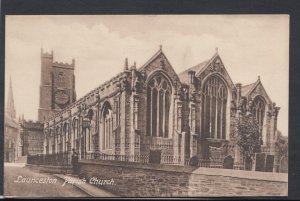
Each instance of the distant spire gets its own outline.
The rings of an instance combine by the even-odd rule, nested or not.
[[[9,89],[8,94],[6,106],[6,113],[12,118],[16,118],[16,113],[14,105],[14,101],[13,94],[12,85],[11,76],[10,78]]]
[[[162,50],[162,45],[160,45],[160,50]]]
[[[216,53],[218,53],[218,47],[215,48]]]
[[[125,58],[125,60],[124,71],[127,71],[128,69],[128,58]]]
[[[258,76],[258,80],[260,81],[260,76]]]

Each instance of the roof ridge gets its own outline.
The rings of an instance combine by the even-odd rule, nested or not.
[[[208,61],[209,63],[209,59],[207,60],[206,60],[202,62],[198,63],[198,64],[188,68],[185,70],[177,74],[179,75],[194,69],[195,68],[207,63]]]
[[[150,63],[161,53],[163,53],[164,54],[162,50],[162,48],[160,48],[152,57],[145,62],[142,66],[137,69],[138,71],[142,69],[148,65]]]
[[[244,87],[248,87],[248,86],[256,84],[256,82],[254,82],[246,85],[242,85],[242,89]]]

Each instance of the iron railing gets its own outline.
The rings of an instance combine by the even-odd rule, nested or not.
[[[71,164],[72,152],[62,152],[64,153],[59,153],[42,155],[38,155],[28,156],[27,163],[29,164],[40,165],[63,166],[70,166]],[[83,159],[94,160],[117,161],[124,161],[141,163],[145,164],[149,163],[149,155],[121,155],[107,154],[99,152],[94,152],[92,153],[83,153],[79,154],[79,160]],[[183,165],[187,166],[191,165],[200,167],[213,168],[223,168],[223,164],[224,158],[199,159],[198,159],[196,164],[191,164],[190,159],[186,159],[182,164],[181,158],[170,155],[161,155],[160,164]],[[244,164],[234,164],[232,169],[244,169]]]
[[[149,163],[149,155],[117,155],[101,153],[99,152],[95,152],[97,153],[88,153],[80,154],[79,158],[81,159],[96,160],[117,161],[125,161],[143,163]],[[196,166],[200,167],[215,168],[223,168],[223,162],[224,158],[215,158],[211,159],[198,159]],[[176,157],[171,155],[161,155],[160,163],[163,164],[183,165],[180,157]],[[186,159],[183,164],[186,166],[192,165],[190,163],[190,159]],[[242,169],[240,168],[235,168],[238,169]]]
[[[147,155],[119,155],[107,154],[99,152],[94,152],[96,153],[83,153],[79,155],[79,159],[99,160],[117,161],[128,161],[144,163],[148,163],[149,159],[149,156]]]
[[[27,158],[27,162],[28,164],[41,165],[61,166],[70,166],[71,164],[71,153],[69,152],[63,152],[61,153],[48,154],[34,155],[29,155]]]

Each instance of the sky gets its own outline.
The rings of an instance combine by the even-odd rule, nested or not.
[[[6,19],[5,42],[5,101],[6,103],[9,79],[11,76],[17,118],[24,113],[25,119],[37,120],[39,101],[39,90],[41,67],[41,48],[46,52],[54,51],[54,61],[71,63],[75,57],[75,70],[77,99],[111,78],[123,70],[125,60],[127,56],[131,66],[134,60],[139,68],[158,51],[160,45],[175,71],[179,73],[212,57],[216,48],[233,82],[245,85],[255,82],[259,76],[262,83],[272,101],[281,108],[278,117],[278,128],[284,136],[288,134],[289,49],[289,15],[122,15],[95,15],[91,16],[85,15],[80,16],[36,15],[19,16],[7,15]]]

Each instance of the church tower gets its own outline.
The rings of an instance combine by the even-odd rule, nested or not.
[[[12,82],[10,77],[10,79],[9,88],[7,100],[5,111],[8,116],[12,119],[15,119],[16,117],[16,113],[14,105],[14,100],[12,86]]]
[[[49,53],[44,53],[42,48],[41,53],[41,70],[40,93],[40,97],[38,115],[38,121],[42,122],[47,121],[50,116],[62,110],[75,101],[76,101],[75,82],[75,77],[74,73],[75,65],[75,60],[73,59],[71,64],[59,62],[54,62],[53,57],[53,50],[50,55]]]

